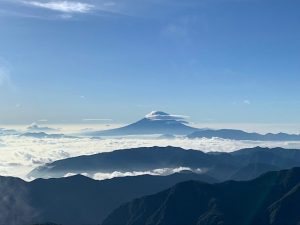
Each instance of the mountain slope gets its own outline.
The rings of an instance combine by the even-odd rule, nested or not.
[[[274,203],[269,207],[261,220],[261,223],[265,223],[268,222],[273,225],[276,225],[287,224],[287,220],[289,224],[299,224],[300,220],[299,214],[300,202],[300,184],[298,184],[293,188],[286,194],[280,199]]]
[[[230,179],[235,180],[250,180],[255,178],[269,171],[277,171],[281,169],[281,168],[276,166],[267,164],[259,163],[253,163],[245,166],[240,169],[234,174],[230,177]]]
[[[133,201],[123,205],[114,211],[103,223],[103,225],[117,225],[121,224],[132,225],[180,225],[184,224],[195,225],[209,225],[220,224],[227,225],[238,224],[283,224],[287,225],[300,223],[300,215],[296,207],[300,204],[300,168],[293,168],[295,169],[267,173],[254,180],[243,182],[228,182],[216,184],[206,184],[194,181],[190,181],[178,184],[171,188],[157,194],[144,197]]]

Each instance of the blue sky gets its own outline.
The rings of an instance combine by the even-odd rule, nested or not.
[[[214,123],[300,123],[300,1],[296,0],[109,0],[78,0],[74,1],[46,0],[0,0],[0,124],[19,123],[29,123],[40,120],[47,120],[51,123],[79,123],[86,119],[111,119],[117,123],[127,123],[135,120],[153,110],[161,110],[172,113],[190,116],[190,120],[198,123],[210,121]]]

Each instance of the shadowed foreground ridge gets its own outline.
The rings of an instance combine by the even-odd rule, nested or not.
[[[114,211],[103,223],[103,225],[153,225],[180,225],[184,224],[195,225],[213,225],[217,224],[228,225],[237,224],[241,225],[245,224],[268,225],[295,225],[300,223],[300,168],[293,168],[293,169],[267,173],[254,180],[241,182],[232,181],[216,184],[207,184],[194,181],[189,181],[177,184],[171,188],[157,194],[138,199],[123,205]]]
[[[156,176],[146,175],[130,177],[122,177],[99,181],[80,175],[65,178],[49,179],[38,179],[31,182],[26,182],[18,178],[0,177],[0,225],[25,225],[37,223],[42,224],[49,222],[66,225],[85,225],[83,224],[93,225],[100,224],[103,220],[113,210],[124,203],[143,196],[156,193],[172,186],[179,182],[190,180],[197,180],[205,182],[216,182],[214,179],[202,174],[196,174],[189,172],[183,172],[165,176]]]

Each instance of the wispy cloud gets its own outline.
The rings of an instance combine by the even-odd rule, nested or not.
[[[169,36],[181,38],[186,38],[188,34],[187,28],[184,26],[176,24],[169,24],[162,30],[164,31],[162,31],[164,35]]]
[[[10,77],[8,71],[4,70],[6,69],[0,66],[0,86],[2,86],[8,83],[10,83]]]
[[[114,14],[119,15],[123,15],[120,11],[119,13],[120,8],[118,3],[114,1],[104,0],[99,1],[97,0],[0,0],[0,15],[20,17],[26,18],[41,19],[48,19],[53,20],[62,19],[66,20],[71,19],[80,15],[110,15]]]
[[[11,88],[15,87],[14,86],[11,79],[10,70],[7,62],[3,60],[0,57],[0,87],[4,87],[5,86]]]
[[[42,119],[38,120],[38,122],[42,122],[45,123],[49,121],[46,119]]]
[[[47,2],[33,1],[23,1],[24,4],[30,5],[34,7],[37,7],[55,11],[58,11],[64,13],[87,13],[91,11],[95,7],[94,5],[80,2],[62,1],[51,1]]]
[[[146,0],[135,1],[129,0],[0,0],[0,15],[15,16],[20,17],[42,19],[70,19],[79,15],[85,14],[97,16],[97,15],[106,16],[112,16],[139,17],[148,17],[152,18],[157,15],[164,15],[166,11],[170,10],[170,5],[173,4],[171,0],[160,1]],[[165,33],[171,36],[172,33],[179,36],[185,36],[185,29],[176,24],[167,26]],[[185,3],[179,5],[176,3],[174,7],[188,6],[190,5]],[[155,8],[155,12],[152,13],[154,6],[160,6]],[[49,11],[48,13],[43,10]]]
[[[177,18],[175,18],[163,27],[161,32],[162,36],[173,40],[177,40],[182,42],[186,44],[190,43],[191,39],[194,29],[195,26],[199,27],[203,25],[202,22],[203,18],[198,15],[188,15]]]
[[[105,119],[101,118],[86,118],[81,120],[84,120],[82,121],[88,122],[103,121],[112,121],[112,119],[107,119],[103,118]]]

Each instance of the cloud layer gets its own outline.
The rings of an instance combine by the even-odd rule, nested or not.
[[[52,161],[75,156],[99,153],[100,152],[106,152],[119,149],[138,147],[163,146],[169,146],[169,145],[181,147],[188,149],[192,149],[201,150],[205,152],[212,151],[229,152],[243,148],[254,147],[256,146],[269,147],[300,148],[300,142],[265,142],[243,141],[234,141],[215,138],[211,139],[198,139],[192,140],[184,138],[176,138],[171,140],[165,139],[150,138],[140,139],[132,137],[128,138],[102,139],[78,138],[62,138],[58,139],[52,138],[39,139],[27,137],[20,137],[16,135],[7,135],[5,136],[1,136],[0,143],[0,152],[1,156],[0,161],[0,175],[9,176],[17,176],[25,179],[29,171],[36,167]],[[121,174],[117,171],[112,174],[97,174],[97,179],[110,178],[116,176],[133,175],[135,174]],[[158,171],[137,171],[136,174],[148,173],[147,174],[159,173]]]

